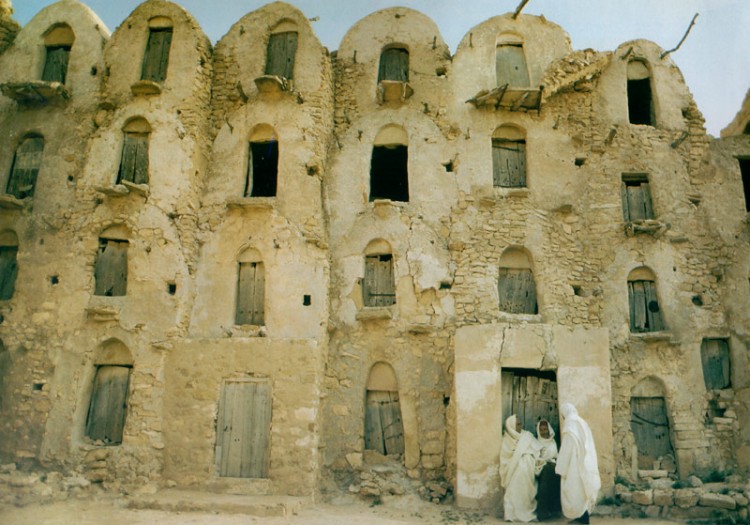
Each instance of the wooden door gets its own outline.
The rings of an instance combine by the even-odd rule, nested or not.
[[[397,48],[391,48],[383,51],[380,58],[378,81],[385,80],[408,82],[409,76],[409,55],[407,49]]]
[[[708,390],[728,388],[731,384],[730,369],[730,359],[728,342],[724,339],[704,339],[702,344],[701,351],[702,365],[705,385]]]
[[[525,168],[525,142],[518,141],[498,140],[493,140],[493,184],[497,187],[526,187]]]
[[[364,305],[372,307],[383,307],[395,304],[395,284],[393,272],[393,260],[391,254],[376,255],[366,256],[365,261],[365,274],[363,291],[364,297]]]
[[[131,133],[129,132],[124,134],[122,155],[120,169],[118,179],[118,183],[124,180],[137,184],[147,184],[149,179],[148,175],[149,159],[149,133]]]
[[[505,370],[501,372],[502,394],[502,410],[504,419],[513,414],[522,422],[523,428],[535,434],[537,422],[541,419],[546,419],[552,425],[559,436],[559,419],[557,405],[557,385],[556,380],[531,374],[527,375],[519,371],[509,371]]]
[[[235,325],[264,325],[264,292],[265,288],[264,267],[263,262],[247,262],[239,264],[238,288]]]
[[[293,79],[293,74],[298,37],[297,32],[284,32],[280,33],[271,34],[268,42],[265,75],[274,75],[282,78]]]
[[[95,269],[95,295],[108,296],[122,296],[126,295],[127,282],[127,254],[128,242],[109,239],[100,239],[100,250]]]
[[[127,407],[127,396],[130,372],[130,368],[125,366],[108,366],[99,366],[95,377],[86,425],[86,435],[93,440],[100,440],[107,444],[117,444],[121,443]]]
[[[7,193],[12,195],[19,199],[32,196],[34,192],[35,184],[41,163],[44,146],[44,139],[41,137],[28,137],[21,142],[16,151],[7,188]]]
[[[42,80],[50,82],[54,82],[65,83],[70,51],[70,46],[46,47],[46,56],[44,68],[42,76]]]
[[[163,82],[166,77],[170,50],[173,31],[172,28],[150,29],[142,70],[142,80],[148,80],[156,82]]]
[[[499,271],[498,288],[499,306],[500,311],[511,313],[517,313],[536,314],[538,310],[536,298],[535,285],[533,275],[530,269],[522,269],[500,268]]]
[[[219,475],[226,477],[257,478],[267,478],[270,458],[270,437],[272,410],[271,383],[262,381],[227,381],[224,385],[220,402],[217,426],[217,459]]]
[[[655,461],[660,457],[673,453],[669,432],[669,425],[666,410],[666,405],[663,397],[631,397],[631,429],[633,433],[638,451],[638,468],[643,469],[653,469]]]
[[[15,282],[17,275],[17,256],[18,246],[0,246],[0,300],[7,300],[12,298],[14,291]]]
[[[501,45],[496,47],[496,65],[497,85],[502,86],[507,84],[510,88],[520,88],[529,87],[530,83],[528,73],[523,47],[518,43],[513,45]]]
[[[640,280],[628,282],[630,308],[631,332],[651,332],[664,330],[664,323],[660,311],[655,285],[654,281]]]
[[[404,454],[403,426],[401,416],[398,392],[390,391],[367,391],[365,411],[365,449],[374,450],[386,455]]]

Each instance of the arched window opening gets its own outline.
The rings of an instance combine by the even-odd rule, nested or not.
[[[18,239],[15,233],[11,231],[0,232],[0,300],[7,300],[11,299],[14,293],[16,277],[18,269],[17,265]]]
[[[631,428],[637,449],[637,460],[639,469],[663,469],[674,470],[675,457],[670,435],[670,427],[663,387],[659,381],[653,378],[646,378],[640,382],[633,388],[630,399],[631,415]]]
[[[396,376],[391,366],[385,363],[376,363],[372,368],[368,377],[365,405],[365,449],[374,450],[384,455],[404,455],[404,434]]]
[[[405,131],[400,126],[389,125],[381,129],[375,139],[372,152],[370,178],[370,193],[369,200],[386,199],[405,202],[409,202],[408,161],[408,139]]]
[[[298,32],[296,31],[293,23],[286,21],[276,27],[275,32],[270,34],[267,49],[265,71],[265,75],[272,75],[289,80],[293,79],[295,60],[298,41]]]
[[[628,278],[628,287],[630,311],[630,332],[651,332],[664,330],[665,328],[656,292],[655,275],[648,268],[642,267],[632,271]]]
[[[493,186],[498,187],[526,187],[526,146],[525,133],[517,127],[505,125],[496,129],[492,136],[493,168]]]
[[[7,193],[19,199],[33,196],[35,188],[36,181],[40,167],[44,148],[44,137],[37,135],[27,135],[20,143],[15,152],[7,187]]]
[[[103,344],[96,361],[96,369],[89,407],[87,415],[85,435],[90,439],[105,445],[119,445],[122,441],[126,416],[130,374],[133,366],[132,356],[126,346],[120,341],[113,339]]]
[[[507,248],[500,259],[498,283],[499,311],[515,314],[538,314],[538,308],[535,283],[530,260],[526,252],[519,248]]]
[[[270,126],[264,124],[256,127],[251,135],[248,152],[248,168],[245,187],[244,196],[249,197],[276,197],[278,180],[279,144],[274,129]]]
[[[252,249],[247,249],[240,254],[238,261],[238,269],[237,294],[235,320],[235,325],[264,325],[265,275],[264,268],[259,251]]]
[[[44,36],[44,40],[46,51],[45,62],[42,77],[42,81],[65,83],[68,67],[70,52],[75,39],[72,29],[66,24],[61,24],[51,27]]]
[[[149,20],[149,33],[143,60],[142,67],[141,80],[147,80],[159,83],[163,82],[166,78],[168,66],[171,43],[173,35],[173,23],[168,17],[158,16]]]
[[[149,124],[145,119],[139,117],[130,120],[123,129],[123,141],[121,161],[117,179],[118,184],[125,182],[136,184],[148,184],[149,180],[149,143],[151,128]]]
[[[655,116],[651,80],[651,73],[646,62],[639,60],[632,60],[628,62],[627,71],[627,87],[629,118],[629,122],[632,124],[655,126]]]
[[[380,59],[378,77],[378,82],[385,80],[405,82],[409,82],[409,52],[405,47],[399,46],[391,46],[386,48],[381,52]]]
[[[95,283],[95,295],[109,297],[126,295],[128,271],[128,240],[123,228],[119,227],[113,227],[102,233],[100,238],[97,258],[94,271]]]
[[[522,39],[516,35],[507,34],[499,36],[496,42],[496,54],[495,59],[497,85],[502,86],[506,85],[510,88],[525,88],[530,86],[529,74]]]
[[[387,307],[396,303],[396,297],[393,255],[389,244],[381,239],[370,243],[365,251],[365,265],[363,289],[363,304],[367,307]]]

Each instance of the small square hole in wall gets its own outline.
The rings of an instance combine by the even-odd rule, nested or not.
[[[454,171],[454,166],[452,161],[450,161],[442,164],[444,167],[446,172],[450,173]]]
[[[311,304],[311,295],[309,295],[305,294],[304,296],[303,294],[303,305],[306,306],[310,306]]]
[[[443,290],[452,288],[452,283],[450,282],[444,281],[440,283],[439,289]]]
[[[573,283],[572,288],[574,295],[578,296],[582,296],[583,294],[582,288],[580,285],[574,284]]]
[[[167,290],[170,296],[171,295],[175,295],[177,287],[176,288],[176,283],[170,282],[168,283],[167,284]]]
[[[51,285],[57,285],[59,282],[59,277],[56,275],[52,275],[49,279]]]
[[[74,181],[74,177],[72,175],[68,175],[67,177],[67,181],[69,182],[73,182]]]
[[[42,391],[44,387],[45,383],[33,383],[32,390],[35,391]]]
[[[577,167],[583,166],[586,162],[587,159],[584,157],[577,157],[574,162]]]

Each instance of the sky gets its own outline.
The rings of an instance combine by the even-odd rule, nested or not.
[[[675,47],[687,29],[694,14],[699,13],[696,24],[679,50],[670,55],[680,69],[705,118],[708,132],[716,136],[734,119],[750,86],[750,0],[531,0],[523,10],[524,14],[541,14],[567,31],[571,38],[573,49],[613,50],[626,41],[641,38],[652,40],[666,50]],[[286,0],[312,19],[312,26],[323,45],[332,51],[337,49],[346,31],[360,19],[377,10],[398,5],[409,7],[422,12],[434,20],[453,54],[461,39],[474,26],[494,16],[514,11],[521,0]],[[176,0],[192,13],[212,42],[217,42],[241,17],[267,3],[263,0]],[[140,4],[142,0],[84,0],[112,31]],[[15,11],[14,18],[22,25],[55,0],[11,0]]]

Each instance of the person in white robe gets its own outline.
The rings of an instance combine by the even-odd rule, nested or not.
[[[589,523],[589,512],[594,508],[601,485],[595,444],[589,426],[578,414],[574,406],[569,403],[564,403],[561,407],[561,414],[564,418],[562,429],[562,440],[557,462],[556,471],[561,477],[561,502],[564,516],[578,523]]]
[[[501,484],[504,489],[503,505],[505,521],[529,522],[536,519],[536,499],[537,485],[535,475],[535,469],[539,451],[539,444],[530,432],[522,429],[520,421],[513,415],[506,420],[501,452],[500,465]]]

